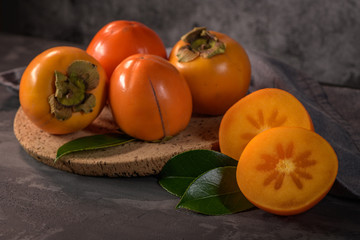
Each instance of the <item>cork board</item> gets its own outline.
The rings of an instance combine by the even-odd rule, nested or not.
[[[171,139],[163,143],[151,143],[140,141],[129,142],[124,145],[103,149],[71,153],[64,156],[55,163],[54,162],[58,148],[67,142],[80,137],[110,132],[117,128],[113,122],[110,110],[106,107],[95,121],[87,128],[78,132],[61,136],[48,134],[37,127],[28,119],[20,107],[17,112],[14,121],[14,132],[17,139],[26,152],[39,161],[52,167],[69,172],[82,175],[118,177],[121,176],[145,176],[158,174],[167,161],[173,156],[182,152],[195,149],[209,149],[218,150],[218,133],[221,117],[215,117],[193,116],[187,128]]]

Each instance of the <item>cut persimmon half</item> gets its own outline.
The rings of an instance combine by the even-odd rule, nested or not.
[[[296,127],[302,127],[310,130],[314,130],[313,124],[310,115],[300,101],[294,96],[288,92],[280,89],[272,88],[267,88],[258,90],[246,96],[233,105],[224,115],[220,125],[219,134],[219,139],[220,151],[224,154],[238,160],[247,143],[256,135],[270,128],[283,126]]]
[[[338,170],[338,161],[336,153],[328,142],[315,132],[301,128],[291,127],[277,127],[265,131],[257,135],[248,143],[241,156],[238,162],[236,177],[240,190],[249,201],[259,208],[271,213],[281,215],[295,215],[306,211],[318,203],[330,190],[336,178]]]

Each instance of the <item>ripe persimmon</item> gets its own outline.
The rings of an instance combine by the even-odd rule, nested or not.
[[[247,54],[244,48],[236,41],[225,34],[213,31],[208,31],[204,28],[200,27],[193,30],[183,36],[174,46],[169,57],[169,61],[182,73],[189,85],[193,98],[193,111],[196,113],[210,115],[222,115],[236,102],[247,94],[251,78],[251,65]]]
[[[114,70],[121,61],[134,54],[141,53],[152,54],[167,58],[166,49],[161,39],[155,31],[140,22],[124,20],[117,20],[108,23],[98,31],[89,44],[86,50],[88,54],[89,54],[99,61],[105,70],[109,80]]]
[[[173,136],[186,128],[190,120],[192,112],[192,99],[190,90],[185,79],[173,65],[163,58],[155,55],[145,54],[137,54],[129,57],[119,64],[112,75],[110,82],[109,93],[109,102],[115,121],[122,130],[127,134],[135,138],[148,141],[155,141]]]
[[[105,71],[98,61],[83,50],[79,48],[64,46],[57,46],[59,47],[50,48],[36,56],[28,65],[22,76],[19,91],[19,98],[22,109],[26,115],[36,126],[45,131],[52,134],[66,134],[78,131],[90,125],[101,112],[105,104],[107,97],[107,77]]]
[[[241,191],[247,199],[259,208],[274,214],[283,215],[292,215],[301,213],[306,211],[319,202],[330,190],[336,178],[338,167],[338,161],[336,153],[328,142],[315,132],[303,128],[289,127],[277,127],[265,131],[254,137],[246,146],[238,162],[237,170],[236,174],[237,182]]]
[[[219,134],[219,143],[221,152],[226,155],[238,160],[247,143],[255,136],[263,131],[273,127],[285,126],[294,127],[302,127],[306,129],[313,130],[313,124],[310,116],[304,106],[291,94],[283,90],[272,88],[268,88],[264,89],[258,90],[246,96],[233,105],[224,115],[220,125]]]

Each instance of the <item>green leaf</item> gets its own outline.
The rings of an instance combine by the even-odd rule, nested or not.
[[[109,133],[107,134],[95,135],[83,137],[68,142],[63,145],[57,150],[57,154],[54,163],[63,156],[70,153],[75,152],[88,150],[92,150],[110,147],[116,146],[130,142],[135,140],[135,139],[127,135],[119,133]]]
[[[225,166],[236,166],[238,162],[235,160],[219,152],[208,150],[192,150],[180,154],[175,156],[168,161],[163,168],[159,175],[159,184],[170,193],[175,195],[181,197],[193,180],[203,173],[215,168]]]
[[[254,207],[244,196],[241,192],[237,184],[236,177],[236,167],[230,166],[225,167],[221,167],[213,169],[201,175],[193,181],[184,194],[177,206],[177,208],[185,208],[200,213],[208,215],[221,215],[234,213],[244,211]]]

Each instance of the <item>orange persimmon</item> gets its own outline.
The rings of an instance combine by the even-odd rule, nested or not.
[[[204,28],[200,27],[193,30],[183,36],[174,46],[169,57],[169,61],[182,73],[189,85],[193,98],[193,111],[196,113],[210,115],[222,115],[235,103],[247,94],[251,78],[251,67],[249,58],[244,48],[236,41],[225,34],[213,31],[208,31]]]
[[[277,127],[265,131],[257,135],[248,143],[239,160],[236,174],[237,182],[241,191],[247,199],[259,208],[274,214],[283,215],[292,215],[301,213],[307,211],[321,200],[330,190],[336,178],[338,169],[338,161],[336,153],[328,142],[315,132],[303,128],[289,127]]]
[[[186,128],[190,120],[192,112],[192,100],[191,93],[186,81],[176,68],[166,60],[158,56],[146,54],[136,54],[127,58],[115,69],[110,81],[109,94],[109,101],[115,121],[124,132],[131,136],[142,140],[153,141],[167,138],[173,136]]]
[[[109,79],[110,79],[112,73],[120,62],[131,55],[139,53],[157,55],[166,58],[166,49],[161,39],[155,31],[140,22],[124,20],[117,20],[108,23],[99,30],[93,38],[86,49],[87,53],[96,58],[104,68]]]
[[[19,91],[19,98],[22,109],[27,116],[36,126],[45,131],[52,134],[66,134],[78,131],[90,125],[101,112],[105,104],[107,96],[107,77],[105,71],[98,61],[88,54],[83,50],[79,48],[64,46],[58,46],[47,50],[36,56],[28,65],[22,76]]]
[[[306,129],[313,130],[313,124],[310,116],[300,101],[299,101],[291,94],[283,90],[272,88],[268,88],[264,89],[258,90],[246,96],[233,105],[224,115],[220,125],[219,134],[219,143],[221,152],[237,160],[238,160],[243,150],[249,141],[255,136],[261,132],[270,128],[282,126],[297,127],[302,127]]]

